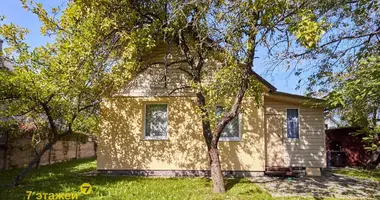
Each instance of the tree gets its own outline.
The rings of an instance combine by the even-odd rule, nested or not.
[[[311,74],[305,82],[311,94],[322,93],[326,94],[332,90],[335,84],[339,82],[339,77],[353,69],[351,66],[358,65],[361,59],[369,56],[378,54],[379,46],[379,37],[380,33],[378,13],[380,5],[378,1],[365,0],[353,1],[340,0],[338,1],[324,1],[317,10],[318,17],[323,18],[329,27],[320,39],[320,42],[315,47],[305,50],[300,50],[288,54],[288,57],[293,58],[292,64],[297,64],[300,60],[304,60],[305,65],[297,65],[296,75],[310,71]]]
[[[241,112],[241,103],[248,92],[255,97],[258,107],[262,97],[263,88],[252,75],[257,51],[259,47],[266,49],[270,55],[275,57],[279,54],[274,54],[273,49],[282,45],[286,46],[277,52],[287,52],[290,48],[292,43],[296,42],[307,49],[315,48],[321,35],[328,26],[314,12],[318,4],[316,1],[302,0],[287,1],[283,0],[257,1],[174,1],[167,0],[146,1],[107,0],[101,1],[81,0],[83,1],[70,1],[60,17],[52,17],[38,4],[30,6],[24,3],[25,7],[38,15],[44,26],[41,31],[46,34],[57,34],[57,46],[62,46],[62,50],[47,51],[60,58],[51,66],[61,66],[61,62],[68,62],[69,66],[77,66],[68,70],[72,73],[62,75],[70,83],[78,72],[95,72],[86,68],[87,64],[91,68],[101,63],[101,75],[87,75],[78,87],[85,88],[87,82],[98,86],[104,84],[102,75],[108,74],[108,66],[119,66],[126,71],[148,67],[142,58],[147,49],[162,41],[177,43],[184,58],[183,62],[188,64],[182,70],[190,76],[191,87],[195,90],[198,108],[203,129],[203,134],[207,147],[210,160],[211,175],[214,185],[214,192],[224,192],[225,188],[219,158],[218,144],[221,133],[226,125]],[[225,111],[214,126],[213,119],[213,109],[217,99],[225,98]],[[221,69],[210,69],[208,64],[209,60],[216,60],[224,64]],[[204,81],[204,75],[216,71],[215,79],[209,83]],[[96,87],[96,94],[104,94],[103,89]],[[70,95],[71,101],[76,100],[80,96]],[[63,122],[68,123],[72,116],[68,115]],[[48,102],[55,99],[55,94],[51,99],[46,95]],[[71,91],[71,86],[67,86],[64,91]],[[79,113],[74,109],[70,109],[74,113]],[[73,107],[65,104],[67,108]],[[114,91],[110,89],[106,92]]]
[[[179,11],[179,16],[188,16],[181,18],[172,16],[173,23],[183,25],[179,27],[173,27],[171,34],[175,36],[189,67],[188,71],[196,87],[197,102],[202,122],[204,136],[209,153],[211,173],[214,185],[213,192],[225,192],[219,157],[218,142],[224,127],[239,114],[244,96],[248,93],[255,98],[257,106],[260,106],[263,90],[252,75],[257,48],[261,47],[268,48],[268,52],[277,45],[297,40],[307,48],[312,48],[317,44],[319,36],[325,28],[323,21],[318,22],[314,16],[311,4],[307,1],[268,1],[264,2],[258,1],[217,1],[200,4],[194,4],[188,3],[171,5],[173,12]],[[201,76],[207,65],[206,59],[210,59],[210,57],[223,62],[225,66],[219,70],[211,84],[202,82]],[[226,99],[225,104],[227,108],[214,127],[212,123],[213,112],[217,99]],[[289,37],[293,33],[295,37]]]
[[[31,118],[38,123],[39,134],[45,134],[48,141],[28,165],[14,181],[13,185],[18,184],[32,167],[38,163],[42,155],[47,151],[60,139],[77,131],[94,132],[97,126],[96,121],[98,106],[102,99],[118,90],[134,74],[139,72],[141,64],[136,62],[140,53],[149,48],[149,40],[145,37],[141,39],[137,38],[131,41],[120,33],[119,37],[113,37],[108,41],[109,33],[101,31],[102,27],[96,26],[89,26],[84,22],[77,21],[78,16],[74,7],[65,11],[59,21],[55,21],[43,8],[41,4],[30,5],[24,4],[25,8],[37,14],[42,22],[41,33],[45,35],[54,35],[55,39],[53,43],[31,49],[25,40],[25,36],[29,31],[14,24],[5,24],[0,27],[0,34],[8,45],[1,57],[13,65],[14,71],[0,69],[0,103],[5,108],[0,110],[0,115],[8,119],[3,123],[10,123],[19,116]],[[95,15],[91,20],[95,23],[103,20]],[[58,8],[52,10],[53,15],[57,14]],[[140,48],[139,44],[144,44],[144,48]],[[128,36],[136,33],[128,32]],[[122,49],[116,49],[122,45]]]
[[[316,71],[308,78],[308,88],[311,93],[317,92],[327,94],[327,102],[331,109],[337,110],[350,125],[361,127],[364,130],[359,132],[364,135],[364,142],[368,144],[366,149],[372,152],[372,156],[367,165],[374,166],[379,162],[378,158],[380,154],[379,141],[379,129],[378,125],[379,113],[380,92],[378,88],[380,80],[379,67],[378,63],[380,48],[379,44],[380,38],[380,28],[379,11],[380,4],[378,1],[358,0],[360,1],[337,1],[325,15],[326,20],[331,26],[329,30],[321,39],[321,43],[315,48],[293,55],[297,59],[309,59],[313,61]],[[302,73],[303,69],[299,68],[297,73]]]
[[[380,86],[380,64],[379,66],[380,57],[376,55],[364,58],[360,60],[357,66],[352,66],[353,69],[348,71],[341,76],[339,81],[335,86],[333,91],[329,94],[328,99],[329,104],[339,111],[345,121],[346,119],[350,125],[363,128],[357,132],[363,135],[363,139],[366,144],[366,149],[372,152],[371,160],[370,158],[367,163],[369,168],[372,168],[379,164],[380,146]]]

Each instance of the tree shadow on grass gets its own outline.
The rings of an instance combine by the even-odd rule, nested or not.
[[[239,177],[239,179],[237,178],[235,179],[226,179],[225,182],[225,187],[226,191],[230,190],[231,189],[237,184],[242,182],[242,181]]]
[[[54,163],[55,164],[41,166],[40,169],[32,168],[26,177],[24,181],[21,182],[21,184],[28,183],[35,181],[40,181],[46,178],[52,179],[53,178],[59,179],[59,178],[68,174],[77,174],[96,169],[96,166],[90,162],[95,162],[95,158],[89,158],[87,159],[71,160],[67,161]],[[23,168],[14,169],[1,171],[0,172],[1,181],[0,184],[0,189],[9,187],[9,184],[13,181],[16,176],[20,174]]]

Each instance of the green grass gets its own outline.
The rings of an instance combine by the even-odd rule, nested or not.
[[[343,169],[339,169],[333,170],[334,173],[339,174],[345,175],[357,178],[370,180],[375,181],[380,181],[380,169],[368,170],[360,168],[345,168]]]
[[[138,177],[116,176],[94,176],[92,177],[80,175],[84,172],[96,170],[96,161],[92,159],[88,160],[79,160],[56,164],[48,166],[42,166],[39,171],[33,170],[19,186],[11,188],[0,187],[0,199],[26,199],[27,196],[26,191],[32,191],[38,193],[78,193],[78,199],[172,199],[263,199],[267,200],[275,199],[268,193],[246,179],[227,179],[226,184],[227,192],[223,194],[216,194],[212,193],[212,183],[209,179],[203,178],[158,178]],[[21,171],[19,169],[0,172],[0,184],[10,183],[16,175]],[[79,194],[79,188],[82,183],[90,183],[93,187],[93,191],[90,195]],[[301,197],[291,197],[287,198],[278,198],[291,200],[300,199],[306,199]],[[36,199],[36,194],[33,194],[31,199]]]

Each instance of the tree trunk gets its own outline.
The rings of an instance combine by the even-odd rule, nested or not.
[[[60,137],[57,137],[50,142],[46,144],[43,148],[38,154],[28,165],[14,180],[12,184],[14,186],[18,185],[18,183],[19,183],[24,179],[26,175],[30,170],[34,166],[38,163],[45,152],[51,149],[54,144],[58,141]]]
[[[210,162],[211,177],[213,181],[213,192],[218,193],[224,193],[225,191],[224,181],[220,163],[219,152],[217,146],[218,142],[217,137],[212,134],[210,122],[208,118],[208,111],[204,109],[205,104],[206,105],[204,96],[201,92],[197,92],[197,102],[199,107],[202,112],[202,125],[203,135],[207,145]]]
[[[223,193],[225,192],[225,188],[223,176],[222,172],[221,167],[219,156],[219,152],[217,148],[218,147],[211,147],[209,151],[210,164],[211,170],[211,177],[213,181],[213,192],[218,193]]]
[[[40,166],[40,163],[41,159],[38,159],[36,163],[36,170],[38,170]],[[35,156],[38,157],[39,153],[37,149],[37,146],[34,147]]]
[[[72,129],[70,127],[69,130],[64,132],[64,133],[57,135],[57,133],[55,134],[54,135],[53,139],[46,144],[38,154],[28,165],[14,180],[12,184],[14,186],[15,186],[23,180],[32,167],[36,165],[41,159],[41,158],[45,152],[51,149],[56,142],[64,136],[72,133]]]
[[[249,38],[251,46],[248,50],[248,58],[244,70],[245,73],[243,77],[237,93],[233,104],[230,111],[224,115],[221,121],[217,126],[215,130],[211,131],[209,115],[209,111],[207,108],[206,99],[204,94],[204,90],[201,85],[202,81],[202,68],[205,63],[204,51],[198,51],[197,58],[195,59],[186,43],[182,28],[178,33],[178,40],[180,48],[188,63],[191,69],[189,73],[192,77],[193,82],[201,86],[196,94],[198,107],[201,112],[202,125],[204,138],[206,141],[210,161],[211,177],[213,181],[213,191],[217,193],[224,193],[225,191],[223,176],[220,163],[219,152],[217,147],[218,145],[220,135],[225,126],[235,117],[239,114],[240,106],[246,91],[248,89],[249,83],[250,72],[252,72],[253,61],[255,53],[255,40],[257,32],[255,27],[253,28]]]

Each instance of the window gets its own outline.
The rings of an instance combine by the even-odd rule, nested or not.
[[[240,129],[241,129],[239,121],[239,117],[236,117],[230,121],[224,128],[221,134],[220,140],[223,141],[239,141],[240,139]],[[216,109],[216,115],[219,116],[224,112],[224,108],[221,106],[217,106]]]
[[[299,110],[297,109],[287,109],[287,138],[299,138]]]
[[[337,141],[334,141],[330,143],[330,147],[331,151],[341,151],[341,143]]]
[[[145,139],[167,139],[168,137],[168,108],[167,104],[146,104],[145,107]]]

